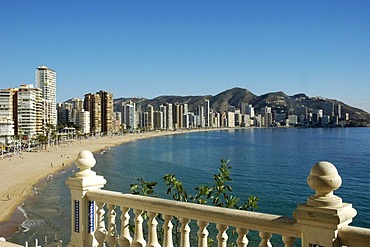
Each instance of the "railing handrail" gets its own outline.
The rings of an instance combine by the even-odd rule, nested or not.
[[[347,246],[353,246],[360,247],[365,246],[363,247],[368,247],[370,243],[370,229],[366,228],[357,227],[351,226],[347,226],[340,228],[338,232],[338,236],[341,244]]]
[[[307,183],[316,193],[310,196],[305,203],[299,204],[291,217],[210,206],[138,195],[126,194],[118,192],[103,190],[106,180],[103,176],[96,175],[91,169],[97,163],[92,153],[87,150],[82,150],[77,157],[76,164],[80,171],[66,181],[71,191],[72,226],[70,246],[82,247],[87,246],[94,246],[98,243],[102,247],[106,241],[110,246],[114,246],[118,243],[122,246],[160,246],[157,236],[158,228],[157,214],[162,214],[164,221],[162,228],[164,232],[163,244],[167,247],[173,247],[173,225],[171,221],[172,217],[178,217],[181,224],[180,228],[175,227],[181,234],[181,247],[190,247],[190,220],[197,221],[198,229],[198,245],[206,247],[208,243],[208,223],[215,224],[218,231],[217,242],[219,247],[226,247],[228,239],[227,226],[235,227],[238,235],[237,242],[238,246],[246,246],[248,242],[248,230],[258,231],[261,239],[259,246],[271,246],[270,240],[273,234],[281,235],[285,246],[292,247],[296,238],[301,239],[301,247],[316,246],[325,246],[330,247],[339,246],[339,241],[348,246],[365,246],[369,244],[370,230],[351,227],[346,227],[351,223],[357,212],[350,203],[344,203],[340,197],[332,193],[340,187],[342,180],[335,166],[329,162],[325,161],[317,162],[311,169],[310,174],[307,178]],[[127,226],[130,222],[129,210],[133,211],[135,227],[133,239]],[[148,242],[146,242],[143,230],[143,211],[147,211]],[[120,223],[120,235],[117,234],[116,217],[115,207],[119,207],[121,212]]]
[[[139,195],[125,194],[118,192],[103,190],[100,189],[96,190],[88,191],[86,195],[88,200],[109,204],[123,206],[129,208],[175,216],[213,223],[227,225],[252,230],[267,232],[296,238],[300,238],[300,227],[294,218],[277,215],[253,212],[234,209],[224,208],[206,205],[202,205],[193,203],[176,201]]]

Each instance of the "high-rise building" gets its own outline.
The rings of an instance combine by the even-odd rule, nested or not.
[[[76,121],[78,126],[80,127],[80,132],[84,134],[86,134],[90,133],[90,112],[82,109],[82,110],[77,111],[77,118],[76,116],[77,121]]]
[[[130,102],[122,103],[122,112],[121,110],[122,116],[122,122],[125,126],[127,130],[128,129],[135,130],[137,127],[137,121],[135,107],[135,103],[132,102],[132,101],[128,101]]]
[[[148,117],[148,125],[149,129],[154,129],[154,107],[152,105],[148,105],[147,107]]]
[[[89,93],[84,95],[84,110],[90,112],[90,131],[94,133],[98,133],[101,132],[101,99],[99,94],[93,94]]]
[[[50,124],[57,126],[57,119],[56,96],[56,72],[53,70],[45,66],[39,66],[36,70],[36,87],[41,89],[41,97],[44,101],[44,108],[43,125]]]
[[[336,110],[335,113],[336,116],[338,116],[339,120],[342,119],[342,109],[341,104],[338,104],[335,110]]]
[[[173,128],[173,105],[171,103],[167,103],[165,104],[166,108],[166,128],[169,130],[173,130],[174,126]]]
[[[154,129],[163,129],[163,112],[161,111],[154,111],[153,115],[154,117],[153,121],[154,123]]]
[[[261,113],[262,121],[261,119],[262,126],[271,126],[272,124],[272,111],[271,107],[268,107],[266,106],[261,108]]]
[[[122,113],[120,112],[114,112],[113,128],[113,131],[117,132],[121,130],[121,128],[122,120],[121,122],[122,117]]]
[[[197,109],[196,115],[198,115],[198,119],[197,126],[203,128],[205,128],[205,121],[204,114],[205,116],[204,111],[204,106],[198,106]]]
[[[61,103],[57,104],[58,120],[58,122],[64,124],[71,123],[71,122],[75,123],[76,122],[72,121],[73,119],[73,114],[72,116],[73,110],[73,104],[64,102],[66,103]]]
[[[90,127],[91,131],[95,133],[104,132],[109,132],[113,131],[114,112],[113,111],[113,94],[102,90],[94,94],[89,93],[85,95],[84,102],[84,110],[90,112]]]
[[[205,127],[211,127],[210,114],[210,102],[207,98],[205,101],[204,107],[205,121]]]
[[[330,117],[334,115],[334,103],[330,101],[325,101],[327,102],[324,102],[322,107],[323,111],[323,115],[326,115]]]
[[[177,129],[181,127],[181,126],[180,119],[181,121],[180,115],[182,115],[180,109],[180,104],[176,103],[173,108],[173,119],[174,129]]]
[[[75,98],[73,98],[72,101],[72,112],[70,121],[75,124],[77,124],[78,120],[77,120],[79,112],[83,110],[84,110],[84,103],[83,99]],[[58,121],[60,122],[59,118]]]
[[[97,94],[101,95],[100,96],[101,102],[101,131],[104,132],[109,132],[113,131],[113,122],[114,118],[113,103],[113,94],[105,91],[100,90]]]
[[[162,122],[163,128],[163,129],[167,129],[167,109],[166,105],[161,105],[159,109],[163,114],[163,119],[162,117],[163,124]]]
[[[307,107],[302,105],[303,106],[299,106],[295,108],[295,115],[299,116],[298,117],[298,121],[302,124],[308,119],[308,109]]]
[[[8,118],[12,120],[13,120],[13,95],[17,92],[13,89],[1,89],[0,92],[0,118]]]
[[[45,126],[43,120],[44,115],[42,110],[45,110],[43,103],[44,101],[41,97],[41,89],[37,88],[34,88],[32,84],[24,84],[26,85],[21,85],[17,93],[17,116],[18,120],[17,127],[17,132],[16,134],[29,137],[29,138],[33,137],[37,134],[45,134]]]
[[[15,92],[15,90],[11,89],[4,89],[0,90],[0,148],[2,148],[9,143],[10,143],[11,139],[14,135],[14,127],[13,106],[13,99]]]
[[[227,114],[227,122],[226,127],[233,128],[235,127],[235,112],[232,112],[228,111]]]
[[[255,116],[254,107],[252,105],[248,105],[246,108],[246,109],[245,113],[250,115],[251,118],[254,118]]]
[[[288,118],[289,124],[290,125],[297,125],[298,123],[298,116],[293,114],[292,115],[288,115],[287,120]]]

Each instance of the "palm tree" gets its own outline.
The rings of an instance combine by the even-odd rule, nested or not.
[[[38,144],[41,144],[43,150],[44,144],[45,146],[45,151],[47,146],[46,144],[48,143],[48,137],[45,135],[38,135],[36,138],[36,142],[37,140]]]

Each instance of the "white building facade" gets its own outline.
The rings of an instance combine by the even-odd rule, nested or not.
[[[17,104],[18,112],[17,116],[18,120],[18,135],[27,136],[31,138],[42,132],[42,116],[43,112],[42,103],[40,96],[41,94],[41,90],[37,88],[34,88],[32,84],[25,84],[20,86],[18,93],[18,97]]]
[[[80,128],[80,132],[83,134],[87,134],[90,133],[90,112],[82,109],[81,110],[77,112],[77,124]]]
[[[41,89],[41,96],[44,100],[44,109],[45,109],[43,118],[44,124],[51,124],[55,126],[57,125],[57,119],[56,96],[56,72],[53,70],[45,66],[39,66],[36,70],[36,87]]]

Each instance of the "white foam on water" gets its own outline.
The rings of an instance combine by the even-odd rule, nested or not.
[[[21,213],[22,211],[23,216],[27,219],[28,217],[27,213],[23,207],[24,203],[20,204],[22,205],[17,206],[17,208]]]
[[[45,221],[41,219],[26,219],[21,225],[24,230],[22,231],[23,233],[27,232],[32,228],[38,227],[46,223],[45,222]]]

